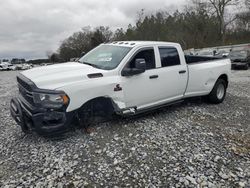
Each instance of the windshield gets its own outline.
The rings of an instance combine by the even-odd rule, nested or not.
[[[246,58],[247,56],[247,51],[233,51],[230,53],[230,57],[233,58]]]
[[[132,48],[128,47],[115,46],[109,45],[100,45],[100,46],[94,49],[80,59],[79,62],[82,63],[87,64],[94,67],[106,70],[111,70],[115,68],[119,65],[122,60],[128,53]]]

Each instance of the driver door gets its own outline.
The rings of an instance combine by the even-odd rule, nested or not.
[[[159,84],[155,84],[159,81],[158,79],[156,66],[155,51],[153,47],[146,47],[148,48],[143,48],[138,50],[133,57],[128,63],[125,67],[134,68],[136,59],[144,59],[146,63],[146,71],[143,73],[137,75],[129,76],[122,76],[122,85],[125,98],[126,107],[133,107],[142,108],[148,106],[153,103],[159,100],[158,97],[158,92],[160,92]]]

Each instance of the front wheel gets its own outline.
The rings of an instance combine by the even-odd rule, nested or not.
[[[214,87],[208,96],[208,98],[209,102],[214,104],[218,104],[223,102],[226,95],[227,84],[226,84],[225,80],[221,79],[218,79],[214,86]]]

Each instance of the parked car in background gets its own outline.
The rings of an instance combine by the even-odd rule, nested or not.
[[[32,65],[25,63],[24,65],[23,63],[22,70],[24,70],[31,69],[32,67]]]
[[[237,68],[243,68],[244,70],[248,70],[248,68],[250,65],[250,51],[248,50],[239,50],[235,51],[231,51],[230,55],[229,56],[230,60],[231,58],[232,65],[232,69]]]
[[[23,64],[16,64],[16,66],[15,70],[26,70],[32,68],[33,66],[29,64],[25,63]]]
[[[216,52],[214,56],[214,57],[223,58],[227,58],[228,57],[230,52],[228,51],[222,50],[220,50]]]
[[[0,70],[2,71],[15,70],[15,66],[8,62],[1,62],[0,65]]]
[[[215,53],[215,52],[211,50],[212,51],[208,50],[210,51],[207,50],[206,51],[202,51],[198,52],[198,56],[210,57],[214,57]]]
[[[17,64],[15,65],[16,67],[15,71],[16,70],[22,70],[22,64]]]
[[[1,71],[6,70],[7,70],[7,67],[5,63],[0,63],[0,69]]]
[[[42,63],[41,66],[47,66],[52,65],[52,63]]]
[[[16,69],[15,65],[13,65],[10,63],[9,62],[7,70],[16,70]]]

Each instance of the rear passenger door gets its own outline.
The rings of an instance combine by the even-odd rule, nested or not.
[[[177,100],[182,98],[184,95],[186,89],[188,78],[188,73],[186,64],[184,59],[181,59],[179,53],[183,53],[182,51],[178,51],[176,47],[166,46],[159,46],[158,49],[158,55],[160,63],[158,70],[157,68],[159,83],[161,83],[160,91],[161,89],[160,95],[159,97],[165,102],[169,102]]]

